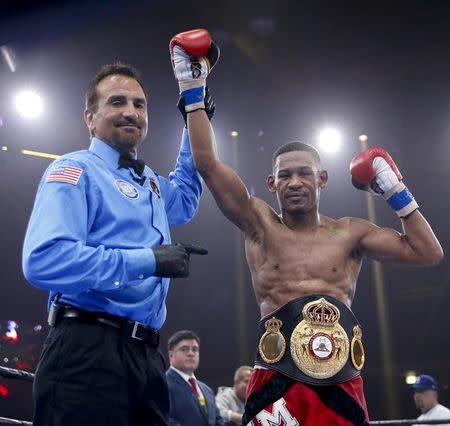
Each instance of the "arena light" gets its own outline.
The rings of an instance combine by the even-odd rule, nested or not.
[[[24,90],[15,95],[15,104],[16,108],[20,115],[25,118],[34,119],[38,118],[42,114],[43,108],[43,102],[41,96],[37,93],[33,91],[29,90]]]
[[[239,135],[238,131],[234,130],[230,132],[230,136],[234,138],[235,138]]]
[[[15,72],[16,68],[16,65],[14,61],[13,56],[10,49],[5,45],[4,45],[0,47],[0,51],[3,57],[11,72]]]
[[[416,381],[417,375],[415,371],[407,371],[405,375],[405,380],[406,384],[411,385],[415,383]]]
[[[358,138],[361,143],[366,143],[368,139],[368,136],[364,134],[361,134]]]
[[[60,155],[36,151],[22,149],[21,152],[22,154],[27,155],[46,158],[56,159],[60,157]]]
[[[341,144],[341,136],[339,132],[333,128],[326,128],[320,132],[318,140],[320,148],[325,152],[331,153],[336,152],[340,148]]]
[[[9,393],[8,387],[2,384],[0,384],[0,396],[4,397],[8,397]]]

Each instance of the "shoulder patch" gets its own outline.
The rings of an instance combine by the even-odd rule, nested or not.
[[[77,185],[81,176],[83,172],[83,169],[77,167],[66,165],[54,165],[50,170],[46,178],[46,182],[57,182],[68,183],[73,185]]]

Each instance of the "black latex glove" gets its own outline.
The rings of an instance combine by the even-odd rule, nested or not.
[[[175,278],[186,277],[189,275],[189,270],[190,254],[206,255],[208,252],[206,249],[196,246],[188,244],[176,243],[177,244],[172,244],[157,246],[152,248],[156,261],[156,265],[155,276]]]
[[[213,117],[215,112],[215,110],[216,105],[210,94],[209,89],[206,85],[205,92],[205,100],[204,98],[205,107],[204,109],[210,121]],[[183,117],[186,126],[187,128],[187,114],[185,110],[185,102],[183,97],[180,97],[178,101],[177,106],[181,113]],[[193,112],[195,111],[190,111]]]

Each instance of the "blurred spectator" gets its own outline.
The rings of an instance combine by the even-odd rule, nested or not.
[[[422,413],[416,420],[443,420],[450,419],[450,410],[446,407],[438,403],[438,385],[435,379],[428,375],[421,375],[417,377],[415,384],[410,386],[414,393],[413,394],[415,405]],[[450,422],[442,425],[443,426],[450,426]]]
[[[216,399],[216,404],[220,411],[221,416],[227,421],[228,421],[227,426],[240,425],[242,422],[242,415],[244,412],[246,397],[246,391],[253,369],[252,367],[244,365],[239,367],[235,372],[234,377],[233,387],[219,387]]]

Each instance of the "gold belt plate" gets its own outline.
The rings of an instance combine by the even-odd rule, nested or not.
[[[307,303],[302,310],[303,319],[295,328],[291,336],[290,343],[291,356],[298,368],[305,374],[313,378],[320,379],[330,378],[336,374],[343,368],[349,357],[349,340],[347,334],[339,323],[340,313],[339,309],[334,305],[323,298]]]

